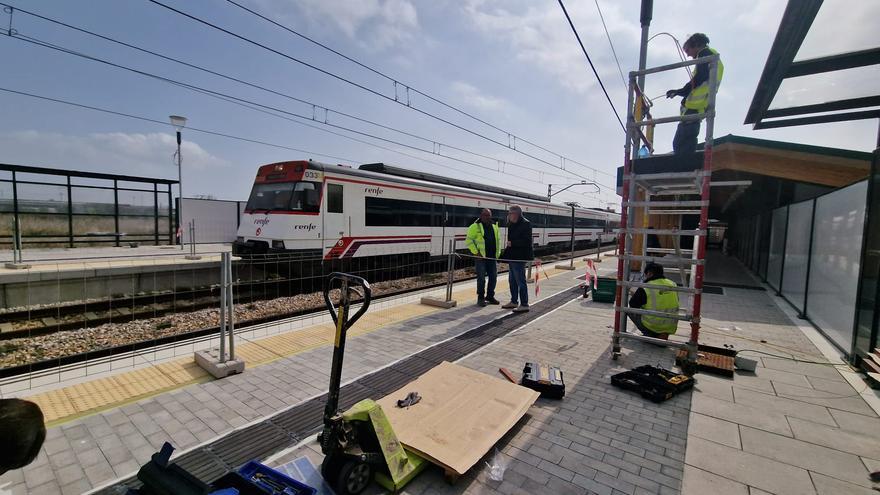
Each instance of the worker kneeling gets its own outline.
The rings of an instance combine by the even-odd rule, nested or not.
[[[653,287],[647,288],[639,288],[630,299],[628,307],[639,309],[668,313],[672,315],[677,315],[679,308],[678,296],[676,291],[667,289],[677,287],[676,283],[666,278],[662,266],[655,263],[650,263],[645,267],[644,278],[644,283]],[[665,340],[670,335],[676,333],[678,320],[674,318],[667,318],[655,315],[629,314],[630,318],[639,330],[646,336]]]

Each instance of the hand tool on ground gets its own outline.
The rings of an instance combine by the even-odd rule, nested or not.
[[[381,407],[371,399],[362,400],[345,412],[338,412],[342,368],[347,332],[368,309],[371,301],[371,289],[369,283],[361,277],[337,272],[329,275],[323,292],[325,303],[336,326],[328,398],[323,417],[324,425],[318,439],[325,457],[321,467],[321,474],[334,489],[337,495],[356,495],[366,489],[372,479],[391,492],[396,492],[412,479],[429,464],[425,459],[405,449],[401,444]],[[363,297],[362,305],[353,316],[349,316],[353,292]],[[337,306],[331,301],[330,290],[339,283],[339,301]]]

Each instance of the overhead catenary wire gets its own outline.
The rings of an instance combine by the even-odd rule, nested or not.
[[[557,0],[569,24],[571,29],[577,40],[605,96],[622,130],[626,133],[626,128],[614,104],[597,70],[594,65],[590,56],[584,45],[562,0]]]
[[[9,88],[0,87],[0,91],[16,95],[97,112],[159,125],[165,127],[173,127],[170,122],[134,114],[62,99]],[[239,136],[219,131],[190,126],[186,126],[187,131],[235,140],[269,147],[294,151],[306,154],[329,158],[353,165],[361,161],[353,159],[265,141],[257,139]],[[407,156],[424,162],[443,167],[447,167],[451,165],[429,160],[379,145],[372,143],[365,142],[363,143],[392,152]],[[521,187],[506,182],[506,185],[515,189]],[[504,182],[500,181],[492,179],[496,182]]]
[[[613,174],[606,173],[578,161],[562,155],[517,134],[504,129],[458,107],[418,89],[409,84],[404,83],[397,78],[364,63],[304,34],[234,0],[225,0],[229,3],[271,24],[334,54],[392,82],[395,86],[399,85],[429,100],[500,132],[513,137],[517,140],[555,156],[565,162],[570,162],[588,169],[613,177]]]
[[[169,122],[138,115],[80,103],[60,99],[23,91],[0,87],[0,91],[8,93],[80,108],[156,124],[167,127],[174,126]],[[352,159],[279,144],[230,134],[224,132],[187,126],[187,131],[199,133],[256,144],[330,158],[353,164],[359,161]]]
[[[594,0],[601,22],[607,38],[620,75],[623,86],[628,90],[628,84],[623,72],[613,43],[608,29],[604,19],[603,13],[598,0]]]
[[[21,9],[16,9],[24,14],[74,30],[79,32],[169,61],[204,72],[307,105],[313,107],[313,114],[311,118],[306,115],[297,114],[298,117],[334,127],[340,127],[326,122],[326,113],[331,112],[341,116],[428,142],[432,144],[432,154],[439,154],[433,151],[435,146],[438,150],[442,147],[512,166],[534,171],[539,170],[506,160],[499,160],[498,158],[423,136],[377,122],[284,93],[194,64],[122,41],[45,16]],[[22,38],[44,47],[59,50],[69,54],[80,56],[94,61],[105,62],[103,60],[31,37],[15,31],[9,36]],[[325,113],[325,121],[323,122],[316,118],[315,109],[323,109]],[[114,67],[131,70],[118,64],[113,64]],[[460,158],[440,154],[447,158],[461,160]],[[569,175],[585,178],[568,170]],[[404,145],[395,141],[385,140],[398,145]],[[135,71],[140,74],[153,77],[141,71]],[[429,151],[415,147],[420,151],[427,153]],[[556,174],[540,171],[551,176]],[[161,79],[171,83],[166,77]],[[557,177],[566,177],[561,174]],[[1,2],[0,5],[7,5]]]
[[[351,79],[342,76],[242,35],[234,32],[221,26],[163,3],[158,0],[146,0],[149,2],[185,17],[206,26],[268,51],[330,77],[389,101],[396,102],[421,114],[470,134],[508,149],[557,169],[565,170],[564,166],[546,160],[535,155],[516,148],[516,141],[525,142],[554,155],[565,163],[567,161],[590,169],[610,177],[617,177],[610,173],[599,170],[539,146],[512,133],[504,131],[509,139],[513,138],[513,144],[504,142],[468,128],[425,110],[412,105],[410,101],[404,102]],[[423,93],[418,91],[418,94],[431,98]],[[408,90],[413,88],[403,85]]]
[[[12,38],[80,57],[158,80],[232,103],[236,104],[302,125],[362,143],[372,145],[371,143],[312,125],[289,117],[294,117],[307,121],[314,120],[305,115],[299,114],[208,89],[139,70],[43,41],[20,33],[15,33]],[[404,147],[424,153],[439,156],[471,165],[487,170],[495,172],[495,168],[442,153],[439,148],[431,151],[401,142],[327,122],[315,121],[320,124]],[[510,165],[530,170],[539,174],[538,182],[543,182],[543,175],[550,175],[565,178],[570,177],[555,173],[532,168],[509,162],[500,161],[506,165]],[[534,177],[526,177],[506,171],[508,175],[529,181],[534,181]],[[571,172],[567,173],[585,179],[587,178]],[[494,161],[499,161],[491,157],[486,157]],[[290,116],[278,115],[276,112]],[[602,186],[606,189],[612,189],[606,186]]]

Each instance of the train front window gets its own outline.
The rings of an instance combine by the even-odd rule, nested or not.
[[[247,211],[288,211],[319,212],[321,183],[313,182],[297,182],[295,183],[281,183],[259,184],[255,185],[252,191],[246,207]]]

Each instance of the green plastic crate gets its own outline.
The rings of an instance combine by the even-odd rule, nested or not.
[[[603,277],[599,277],[597,281],[597,287],[592,290],[592,299],[597,302],[609,303],[613,303],[616,295],[616,278]]]

